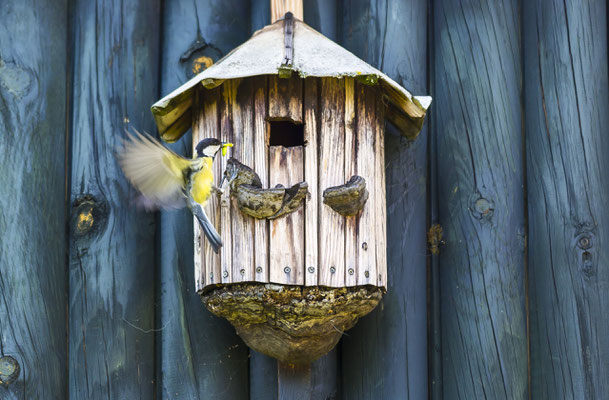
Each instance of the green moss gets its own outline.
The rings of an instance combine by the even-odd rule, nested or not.
[[[253,349],[285,362],[298,363],[309,363],[331,350],[340,338],[343,332],[354,326],[358,319],[373,310],[381,299],[383,293],[381,288],[369,286],[346,288],[305,287],[255,283],[245,283],[218,287],[203,293],[202,299],[207,308],[214,314],[225,318],[233,324],[244,341]]]

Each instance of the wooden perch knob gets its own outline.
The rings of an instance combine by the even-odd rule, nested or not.
[[[305,182],[300,182],[289,188],[285,188],[279,185],[274,188],[263,189],[259,176],[249,167],[241,163],[234,158],[228,160],[227,167],[224,173],[224,178],[229,180],[231,195],[236,198],[238,207],[242,213],[260,219],[275,219],[291,213],[301,207],[308,194],[308,184]]]
[[[368,193],[365,181],[361,176],[354,175],[346,184],[325,189],[323,193],[323,202],[338,213],[344,216],[355,216],[362,210],[368,198]]]

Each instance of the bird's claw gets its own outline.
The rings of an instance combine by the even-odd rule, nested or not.
[[[214,185],[213,184],[212,189],[213,191],[219,195],[223,195],[224,193],[224,189],[222,189]]]

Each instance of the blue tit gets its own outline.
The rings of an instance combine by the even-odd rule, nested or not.
[[[123,141],[122,147],[117,150],[117,159],[125,175],[136,189],[141,193],[146,204],[163,208],[176,208],[187,206],[199,222],[202,229],[213,250],[218,253],[223,241],[203,209],[215,187],[212,166],[216,154],[221,150],[225,156],[228,147],[234,146],[230,143],[221,141],[215,138],[207,138],[200,141],[196,147],[196,153],[192,159],[187,159],[178,155],[165,147],[157,140],[149,136],[135,131],[134,135],[127,133],[127,139]]]

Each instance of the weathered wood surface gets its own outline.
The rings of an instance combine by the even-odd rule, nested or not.
[[[192,256],[193,252],[193,218],[189,211],[166,211],[160,214],[160,226],[158,232],[160,253],[157,301],[159,305],[157,315],[157,398],[176,399],[196,399],[217,398],[248,399],[248,349],[238,337],[230,324],[207,311],[194,291],[195,287]],[[186,81],[198,64],[197,58],[211,56],[204,47],[187,58],[182,57],[197,40],[199,33],[206,42],[218,48],[225,54],[248,38],[248,26],[241,21],[249,19],[249,11],[240,0],[199,0],[195,2],[183,0],[168,0],[163,3],[162,17],[161,89],[156,98],[168,93]],[[191,155],[191,135],[187,134],[175,144],[168,146],[180,154]],[[214,89],[215,96],[205,98],[209,113],[218,115],[222,88]],[[214,283],[221,279],[219,257],[211,256],[206,260],[208,269],[213,263]],[[219,124],[217,120],[205,120],[205,130],[218,136]],[[217,178],[220,173],[220,163],[218,158],[215,164]],[[143,113],[147,119],[150,115],[146,109]],[[151,102],[141,105],[147,108]]]
[[[270,282],[274,283],[304,285],[304,211],[302,207],[290,214],[270,221],[270,258],[269,262],[270,274]],[[290,147],[276,146],[269,146],[269,183],[273,187],[279,184],[288,187],[303,180],[303,146]]]
[[[527,376],[527,341],[525,299],[525,223],[522,127],[520,25],[517,0],[504,4],[490,2],[484,6],[472,1],[436,1],[433,9],[435,68],[434,73],[437,147],[436,157],[438,180],[439,221],[443,229],[446,244],[440,251],[440,270],[443,397],[450,398],[528,399]]]
[[[263,188],[269,188],[268,173],[268,159],[269,155],[268,151],[267,134],[268,125],[265,120],[267,113],[267,88],[268,83],[266,78],[255,78],[253,85],[254,107],[254,135],[253,139],[254,157],[253,169],[260,171],[259,177]],[[255,268],[254,279],[257,281],[268,282],[269,278],[269,261],[268,257],[269,229],[269,222],[265,220],[255,220],[254,225],[254,241],[255,257],[254,264]]]
[[[409,143],[388,123],[386,134],[386,162],[387,226],[388,290],[381,304],[343,337],[341,350],[342,390],[344,399],[427,399],[427,319],[426,296],[426,187],[427,149],[425,128],[415,142]],[[342,45],[376,67],[380,68],[414,93],[427,93],[427,1],[393,1],[373,2],[361,0],[345,3],[339,17],[342,21]],[[395,38],[407,38],[407,44]]]
[[[0,7],[0,119],[0,356],[10,356],[17,360],[21,370],[18,379],[7,387],[0,387],[0,398],[8,400],[30,398],[64,399],[67,395],[66,390],[67,373],[66,364],[66,306],[67,302],[65,217],[66,213],[65,175],[67,82],[68,75],[67,56],[67,1],[40,1],[4,2]]]
[[[373,89],[357,82],[353,91],[356,97],[355,106],[357,110],[357,137],[355,153],[357,154],[356,165],[356,173],[364,178],[372,190],[372,194],[358,219],[357,240],[355,248],[357,256],[355,274],[358,285],[377,284],[377,265],[376,248],[377,244],[376,227],[383,221],[377,220],[378,212],[383,206],[376,201],[379,189],[375,173],[375,166],[378,155],[375,151],[376,133],[376,125],[378,121],[376,117],[376,95]]]
[[[306,78],[304,84],[304,140],[305,144],[304,151],[304,179],[309,185],[310,198],[306,201],[305,206],[305,284],[308,286],[314,286],[318,285],[319,279],[319,250],[318,242],[319,238],[318,223],[319,192],[318,179],[318,145],[319,141],[318,132],[318,93],[320,81],[318,78]]]
[[[606,398],[609,391],[609,320],[607,316],[609,271],[609,215],[606,210],[609,199],[609,136],[609,97],[607,55],[607,1],[575,2],[577,1],[524,3],[525,105],[526,112],[529,243],[528,249],[530,312],[531,394],[533,398],[596,399]]]
[[[344,184],[344,170],[339,167],[344,165],[344,140],[344,104],[345,93],[344,80],[339,80],[332,78],[321,78],[319,89],[320,102],[319,107],[319,132],[318,168],[319,184],[318,195],[325,188]],[[345,280],[345,234],[336,235],[337,232],[344,232],[345,217],[338,214],[329,207],[321,203],[318,198],[319,206],[318,222],[319,238],[319,285],[334,287],[343,287]]]
[[[158,95],[158,79],[160,2],[154,1],[129,0],[119,2],[75,1],[72,5],[73,22],[71,31],[74,48],[73,60],[74,66],[71,125],[71,160],[70,197],[72,220],[70,235],[69,270],[69,394],[69,398],[153,398],[155,390],[154,296],[155,280],[154,215],[137,211],[133,203],[136,194],[122,174],[114,156],[114,149],[130,124],[145,132],[154,129],[147,109]],[[88,220],[89,226],[78,222]]]
[[[360,131],[360,126],[357,125],[356,114],[357,105],[356,101],[355,82],[354,78],[345,78],[345,106],[344,115],[345,137],[344,158],[345,156],[344,171],[344,179],[346,183],[353,176],[357,174],[358,160],[358,141],[364,133]],[[354,286],[357,284],[358,268],[358,231],[362,220],[361,213],[345,217],[345,286]],[[325,195],[327,188],[323,189],[324,199],[326,203]]]
[[[232,155],[246,165],[254,167],[255,148],[254,143],[254,128],[253,79],[244,79],[237,85],[235,102],[230,104],[234,148],[232,148]],[[255,278],[254,265],[255,241],[254,218],[240,213],[237,203],[237,199],[233,197],[231,201],[232,231],[234,236],[232,254],[233,263],[232,282],[251,281]],[[226,85],[233,84],[227,81]],[[222,255],[227,256],[229,252]]]
[[[289,120],[296,123],[302,123],[303,119],[302,114],[303,107],[302,103],[303,93],[303,81],[298,75],[294,74],[291,78],[283,79],[276,76],[268,76],[268,96],[269,100],[268,109],[268,118],[271,120]]]
[[[274,22],[284,17],[285,13],[292,12],[295,18],[302,20],[303,18],[303,0],[270,0],[271,22]]]

